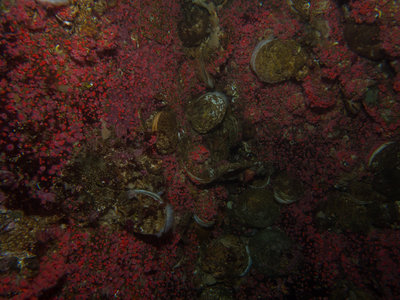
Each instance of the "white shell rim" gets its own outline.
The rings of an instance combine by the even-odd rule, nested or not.
[[[390,142],[385,142],[378,146],[370,156],[368,162],[368,167],[371,167],[371,165],[375,157],[384,149],[388,146],[394,143],[393,141],[388,141]]]
[[[287,205],[290,204],[291,204],[297,201],[297,199],[293,198],[295,199],[286,198],[281,196],[279,192],[274,191],[274,198],[278,203]]]
[[[251,57],[250,64],[252,69],[256,74],[258,77],[257,69],[256,71],[255,61],[259,52],[261,48],[276,38],[272,37],[269,37],[269,38],[263,40],[258,43],[254,49]]]
[[[206,222],[202,220],[202,219],[197,216],[197,214],[194,214],[193,217],[196,223],[202,227],[207,228],[208,228],[212,227],[215,223],[215,221],[214,220],[209,222]]]

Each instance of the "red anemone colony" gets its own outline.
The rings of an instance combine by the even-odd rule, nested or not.
[[[400,4],[391,0],[344,1],[326,0],[170,0],[77,0],[63,1],[3,0],[0,4],[0,188],[0,297],[15,299],[325,299],[400,299],[400,191]],[[263,57],[255,60],[257,72],[249,65],[254,50],[261,40],[267,40]],[[221,102],[198,97],[210,92],[227,95]]]

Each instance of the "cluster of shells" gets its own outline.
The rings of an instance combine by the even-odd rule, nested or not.
[[[320,204],[316,212],[316,222],[321,230],[327,230],[337,232],[352,232],[365,234],[376,228],[398,228],[400,223],[400,191],[398,183],[400,180],[400,143],[393,141],[384,141],[373,146],[371,152],[366,156],[365,165],[367,170],[371,172],[372,177],[361,181],[355,178],[351,178],[345,182],[335,186],[336,190],[332,191],[327,194],[327,201]]]
[[[219,92],[209,92],[191,101],[187,107],[187,117],[193,130],[190,138],[188,138],[184,147],[186,149],[183,154],[184,160],[183,164],[186,172],[190,179],[195,183],[204,184],[210,183],[220,178],[235,166],[227,162],[227,157],[229,153],[229,149],[239,140],[240,132],[239,122],[228,109],[228,101],[226,96]],[[193,147],[193,140],[202,140],[203,144],[210,152],[210,156],[206,161],[199,163],[192,161],[188,154]]]

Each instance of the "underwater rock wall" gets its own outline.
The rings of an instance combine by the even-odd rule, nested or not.
[[[0,179],[0,298],[74,298],[211,299],[220,297],[242,299],[296,297],[305,299],[316,297],[344,298],[351,294],[366,300],[367,294],[374,298],[391,299],[400,298],[399,186],[400,88],[400,10],[397,1],[337,1],[329,0],[251,1],[247,0],[171,1],[138,0],[128,1],[83,0],[57,1],[9,0],[0,2]],[[136,198],[126,196],[130,190],[147,191]],[[274,241],[266,253],[255,253],[269,241]],[[163,198],[162,206],[147,195]],[[268,266],[263,265],[262,260],[273,262]]]

